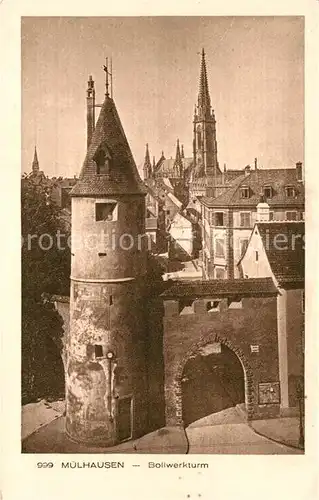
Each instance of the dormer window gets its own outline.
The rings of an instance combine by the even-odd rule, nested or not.
[[[286,186],[285,189],[286,197],[293,198],[295,195],[295,188],[292,186]]]
[[[110,172],[111,163],[111,159],[110,154],[106,153],[104,149],[99,149],[93,158],[96,164],[96,171],[97,175],[108,175]]]
[[[241,196],[241,198],[245,199],[249,198],[250,194],[250,191],[248,186],[242,186],[240,190]]]
[[[272,187],[270,186],[264,186],[263,190],[263,194],[266,199],[272,198],[273,193],[272,191]]]

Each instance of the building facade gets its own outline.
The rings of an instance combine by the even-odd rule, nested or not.
[[[239,278],[239,271],[237,265],[247,245],[253,227],[258,218],[258,212],[257,207],[261,199],[266,201],[269,206],[268,216],[269,220],[278,221],[293,220],[298,221],[303,220],[305,207],[304,186],[301,175],[301,164],[297,163],[296,168],[282,169],[251,169],[247,167],[244,172],[233,181],[226,191],[214,198],[201,197],[203,256],[203,274],[204,278],[226,279]]]

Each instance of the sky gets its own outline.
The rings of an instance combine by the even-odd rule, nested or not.
[[[158,160],[163,149],[166,158],[175,157],[177,137],[184,146],[185,156],[192,156],[193,114],[198,92],[201,48],[205,48],[209,90],[217,124],[218,159],[221,166],[226,164],[228,169],[241,168],[258,158],[259,168],[292,167],[304,158],[304,25],[302,17],[192,17],[23,17],[21,26],[22,46],[22,172],[30,172],[35,144],[41,169],[46,175],[72,177],[79,174],[86,153],[86,92],[88,76],[92,75],[95,81],[96,103],[102,103],[105,90],[103,65],[107,56],[113,60],[113,96],[137,166],[142,167],[145,151],[145,143],[149,144],[150,154]]]

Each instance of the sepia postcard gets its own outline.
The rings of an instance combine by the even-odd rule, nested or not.
[[[281,497],[313,499],[318,492],[316,424],[318,391],[313,317],[316,301],[316,147],[310,110],[315,108],[316,58],[319,54],[313,37],[318,5],[313,6],[314,18],[297,6],[289,10],[226,12],[199,9],[193,12],[117,12],[106,7],[87,13],[21,11],[14,18],[18,49],[13,58],[18,73],[8,77],[3,66],[8,101],[13,77],[21,100],[14,103],[20,122],[7,114],[8,127],[21,137],[13,181],[17,193],[15,211],[21,276],[14,272],[15,310],[21,305],[21,316],[17,317],[14,376],[6,355],[3,380],[15,402],[10,429],[14,441],[4,440],[9,461],[4,460],[3,498],[31,498],[31,494],[51,500],[65,487],[68,498],[87,498],[108,486],[107,498],[141,498],[140,483],[145,480],[144,498],[190,498]],[[8,215],[14,203],[7,189],[4,209]],[[2,331],[6,332],[16,313],[8,302],[9,320]],[[24,479],[17,483],[13,478],[13,462]],[[8,14],[7,34],[14,17]]]

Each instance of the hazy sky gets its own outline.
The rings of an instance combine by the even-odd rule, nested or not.
[[[103,102],[105,73],[102,68],[106,56],[113,56],[114,99],[137,165],[144,163],[145,143],[149,142],[150,154],[158,159],[163,149],[167,158],[175,155],[175,146],[177,137],[183,143],[186,157],[192,155],[192,120],[198,89],[201,47],[205,47],[210,95],[217,122],[218,158],[220,165],[227,164],[227,168],[241,168],[258,157],[259,165],[265,167],[291,167],[304,156],[304,76],[303,19],[294,17],[199,17],[47,18],[22,18],[22,171],[30,171],[35,142],[37,146],[40,167],[48,175],[72,176],[79,173],[84,159],[86,146],[86,91],[88,75],[92,74],[95,81],[97,103]]]

